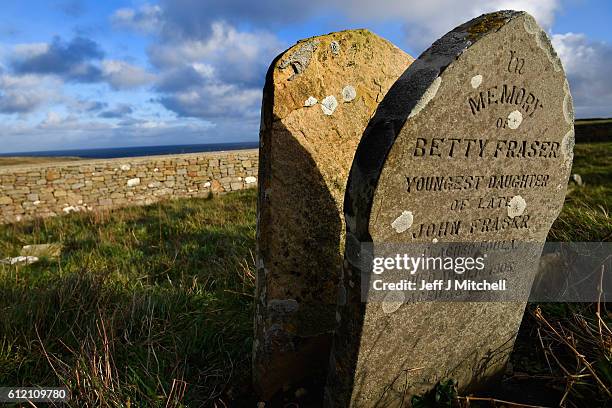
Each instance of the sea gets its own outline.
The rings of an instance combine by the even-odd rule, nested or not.
[[[174,154],[206,152],[233,150],[257,148],[260,144],[257,142],[239,142],[235,143],[221,143],[201,144],[179,145],[153,146],[127,147],[105,148],[44,151],[18,152],[12,153],[1,153],[0,157],[28,156],[33,157],[63,157],[67,156],[94,159],[133,157]]]

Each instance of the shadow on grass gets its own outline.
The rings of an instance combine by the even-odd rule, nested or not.
[[[56,239],[64,242],[65,250],[60,261],[47,260],[31,266],[0,267],[0,383],[15,385],[67,385],[72,391],[72,406],[181,406],[180,402],[200,406],[231,399],[232,394],[241,393],[236,384],[246,384],[250,376],[249,358],[252,339],[252,313],[254,225],[254,193],[248,192],[211,200],[184,200],[144,208],[120,210],[112,213],[79,215],[32,225],[5,227],[0,232],[13,249],[26,242]]]

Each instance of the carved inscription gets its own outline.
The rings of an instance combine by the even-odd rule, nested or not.
[[[507,190],[531,191],[544,189],[550,186],[551,175],[535,171],[522,174],[480,174],[430,175],[406,175],[406,193],[413,194],[424,192],[466,192],[470,196],[454,198],[449,205],[450,213],[476,209],[479,218],[442,220],[437,222],[416,224],[411,227],[412,239],[428,239],[437,240],[452,236],[498,232],[510,229],[528,229],[530,225],[530,216],[526,210],[527,203],[521,195],[508,194]],[[559,142],[543,138],[511,137],[485,137],[446,136],[442,137],[416,137],[412,145],[412,156],[415,160],[474,159],[513,159],[533,161],[558,159],[561,155]],[[523,84],[501,83],[467,95],[466,102],[470,113],[467,117],[475,117],[492,106],[506,107],[503,117],[498,117],[492,127],[497,132],[516,131],[525,117],[532,117],[543,110],[544,104],[536,91]],[[516,51],[510,50],[505,70],[519,77],[526,72],[525,59],[519,56]]]
[[[517,56],[517,55],[516,51],[512,50],[510,50],[510,58],[509,60],[507,69],[509,73],[523,74],[523,70],[525,65],[525,59]]]
[[[464,158],[545,158],[549,159],[558,158],[560,143],[555,141],[537,140],[532,141],[524,140],[500,139],[502,140],[452,137],[444,138],[432,137],[434,138],[424,138],[420,137],[416,139],[413,151],[413,157]]]
[[[474,116],[480,112],[493,105],[497,105],[518,106],[528,117],[532,117],[535,113],[544,107],[539,97],[531,91],[524,87],[508,84],[502,84],[490,87],[483,90],[476,94],[469,95],[467,99],[467,103],[471,113]]]

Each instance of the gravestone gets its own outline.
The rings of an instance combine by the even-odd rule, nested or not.
[[[475,390],[502,373],[523,316],[526,298],[489,302],[463,301],[406,301],[405,294],[364,303],[362,290],[372,285],[363,260],[371,256],[366,244],[432,245],[437,242],[462,243],[479,246],[497,242],[535,244],[535,256],[525,258],[520,251],[507,253],[519,267],[514,273],[529,291],[540,248],[563,203],[572,161],[574,137],[572,101],[563,68],[546,34],[526,12],[502,11],[475,18],[441,37],[406,70],[385,96],[358,146],[349,177],[345,201],[346,249],[337,318],[340,322],[334,340],[326,393],[326,406],[403,406],[412,396],[432,389],[439,380],[457,379],[460,391]]]
[[[342,206],[347,177],[356,147],[369,120],[388,89],[414,59],[390,43],[366,30],[350,30],[302,40],[276,58],[269,68],[264,89],[260,142],[255,333],[253,363],[254,386],[262,398],[267,399],[282,387],[299,385],[301,379],[311,374],[325,382],[332,333],[335,323],[335,308],[343,251]]]

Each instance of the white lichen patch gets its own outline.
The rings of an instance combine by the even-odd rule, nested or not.
[[[552,45],[548,36],[545,31],[538,27],[535,37],[537,45],[545,52],[555,71],[557,72],[561,71],[562,67],[561,62]]]
[[[527,14],[526,14],[524,18],[523,24],[526,31],[530,34],[535,34],[539,31],[539,27],[537,23],[533,17]]]
[[[129,171],[131,168],[132,167],[128,164],[124,164],[120,166],[120,169],[123,171]]]
[[[519,195],[515,196],[509,201],[507,209],[508,215],[511,218],[522,215],[525,210],[527,205],[525,199]]]
[[[483,76],[479,74],[472,77],[470,82],[472,87],[473,88],[475,89],[479,87],[481,84],[483,80]]]
[[[256,182],[257,181],[256,177],[252,176],[247,176],[244,180],[246,184],[251,184]]]
[[[573,124],[574,120],[574,115],[573,102],[569,87],[569,82],[565,78],[564,87],[564,94],[565,92],[563,103],[563,112],[566,123]]]
[[[573,150],[575,143],[575,136],[573,126],[564,136],[561,142],[561,151],[563,155],[564,159],[564,163],[567,167],[571,166],[571,163],[573,159]]]
[[[416,116],[421,110],[425,108],[430,101],[435,97],[441,84],[441,77],[437,77],[421,97],[412,110],[408,118]]]
[[[523,117],[520,111],[516,110],[515,110],[508,115],[508,127],[511,129],[517,129],[523,121]]]
[[[332,115],[337,107],[338,103],[336,99],[333,95],[332,95],[325,97],[321,102],[321,108],[324,114],[327,115]]]
[[[391,291],[386,294],[384,299],[382,302],[382,308],[383,312],[389,314],[394,312],[398,310],[404,302],[405,298],[403,292],[399,291]]]
[[[345,102],[350,102],[356,98],[356,91],[354,87],[350,85],[346,85],[342,90],[342,95],[344,103]]]
[[[136,186],[140,184],[140,178],[132,178],[127,181],[127,185],[128,187],[132,187]]]
[[[412,226],[414,219],[413,213],[410,211],[403,211],[401,215],[396,218],[391,224],[391,227],[398,233],[402,233],[409,229]]]
[[[318,103],[318,99],[312,96],[310,96],[305,100],[304,105],[304,107],[309,107],[313,106]]]

